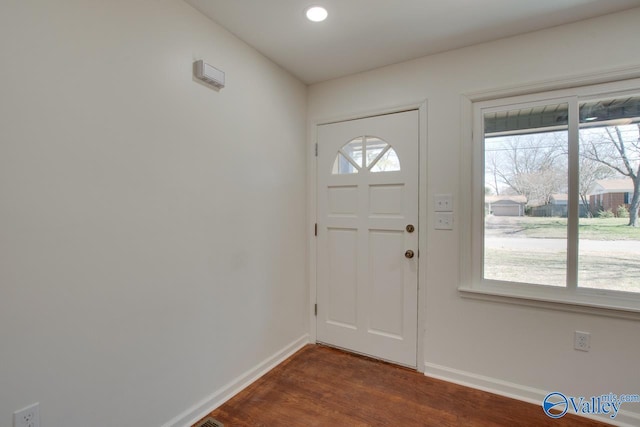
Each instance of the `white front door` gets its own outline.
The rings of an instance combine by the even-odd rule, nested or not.
[[[419,113],[416,110],[318,126],[318,152],[317,323],[317,341],[411,367],[417,367],[418,211],[418,181]]]

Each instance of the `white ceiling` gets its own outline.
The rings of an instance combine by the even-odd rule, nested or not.
[[[305,82],[314,83],[435,53],[563,24],[640,6],[640,0],[316,0],[184,0]],[[306,20],[304,10],[313,3],[325,6],[329,12],[329,18],[324,23],[313,23]]]

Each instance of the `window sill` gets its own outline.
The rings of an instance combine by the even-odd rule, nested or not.
[[[634,320],[640,320],[640,302],[635,295],[633,299],[616,296],[605,295],[595,290],[584,289],[571,293],[564,289],[523,289],[518,286],[501,286],[496,283],[479,288],[462,286],[457,289],[463,298],[512,304],[570,312],[604,316],[618,318]]]

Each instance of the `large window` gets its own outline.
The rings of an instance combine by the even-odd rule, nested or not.
[[[637,215],[640,204],[640,84],[637,80],[623,83],[587,87],[474,103],[474,124],[473,195],[471,242],[472,270],[470,290],[510,296],[628,309],[640,311],[640,220]]]
[[[500,107],[483,110],[484,132],[484,172],[485,176],[484,249],[483,277],[487,279],[564,287],[567,268],[567,231],[566,208],[568,184],[568,103],[525,104],[504,109]]]

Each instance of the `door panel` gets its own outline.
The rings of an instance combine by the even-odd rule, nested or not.
[[[369,185],[369,212],[370,216],[375,216],[401,218],[404,211],[404,185]]]
[[[327,320],[337,325],[342,325],[355,328],[357,319],[357,267],[358,259],[357,230],[330,228],[328,232],[329,272],[328,292],[329,298]]]
[[[369,256],[370,278],[371,283],[370,290],[370,304],[371,310],[370,314],[369,331],[381,335],[386,334],[396,339],[402,339],[403,333],[403,318],[404,290],[402,286],[389,286],[390,283],[404,283],[404,277],[403,260],[396,255],[404,252],[404,237],[403,232],[395,231],[371,230],[369,238],[370,252]]]
[[[318,341],[412,367],[416,367],[417,339],[417,256],[410,258],[404,256],[408,249],[418,254],[418,111],[399,113],[318,126],[318,274],[317,301],[318,305],[317,332]],[[405,228],[410,224],[416,228],[411,233]]]
[[[333,216],[340,215],[345,215],[347,216],[356,217],[357,213],[358,197],[357,198],[358,187],[354,185],[355,186],[336,186],[328,188],[328,208],[329,214]]]

